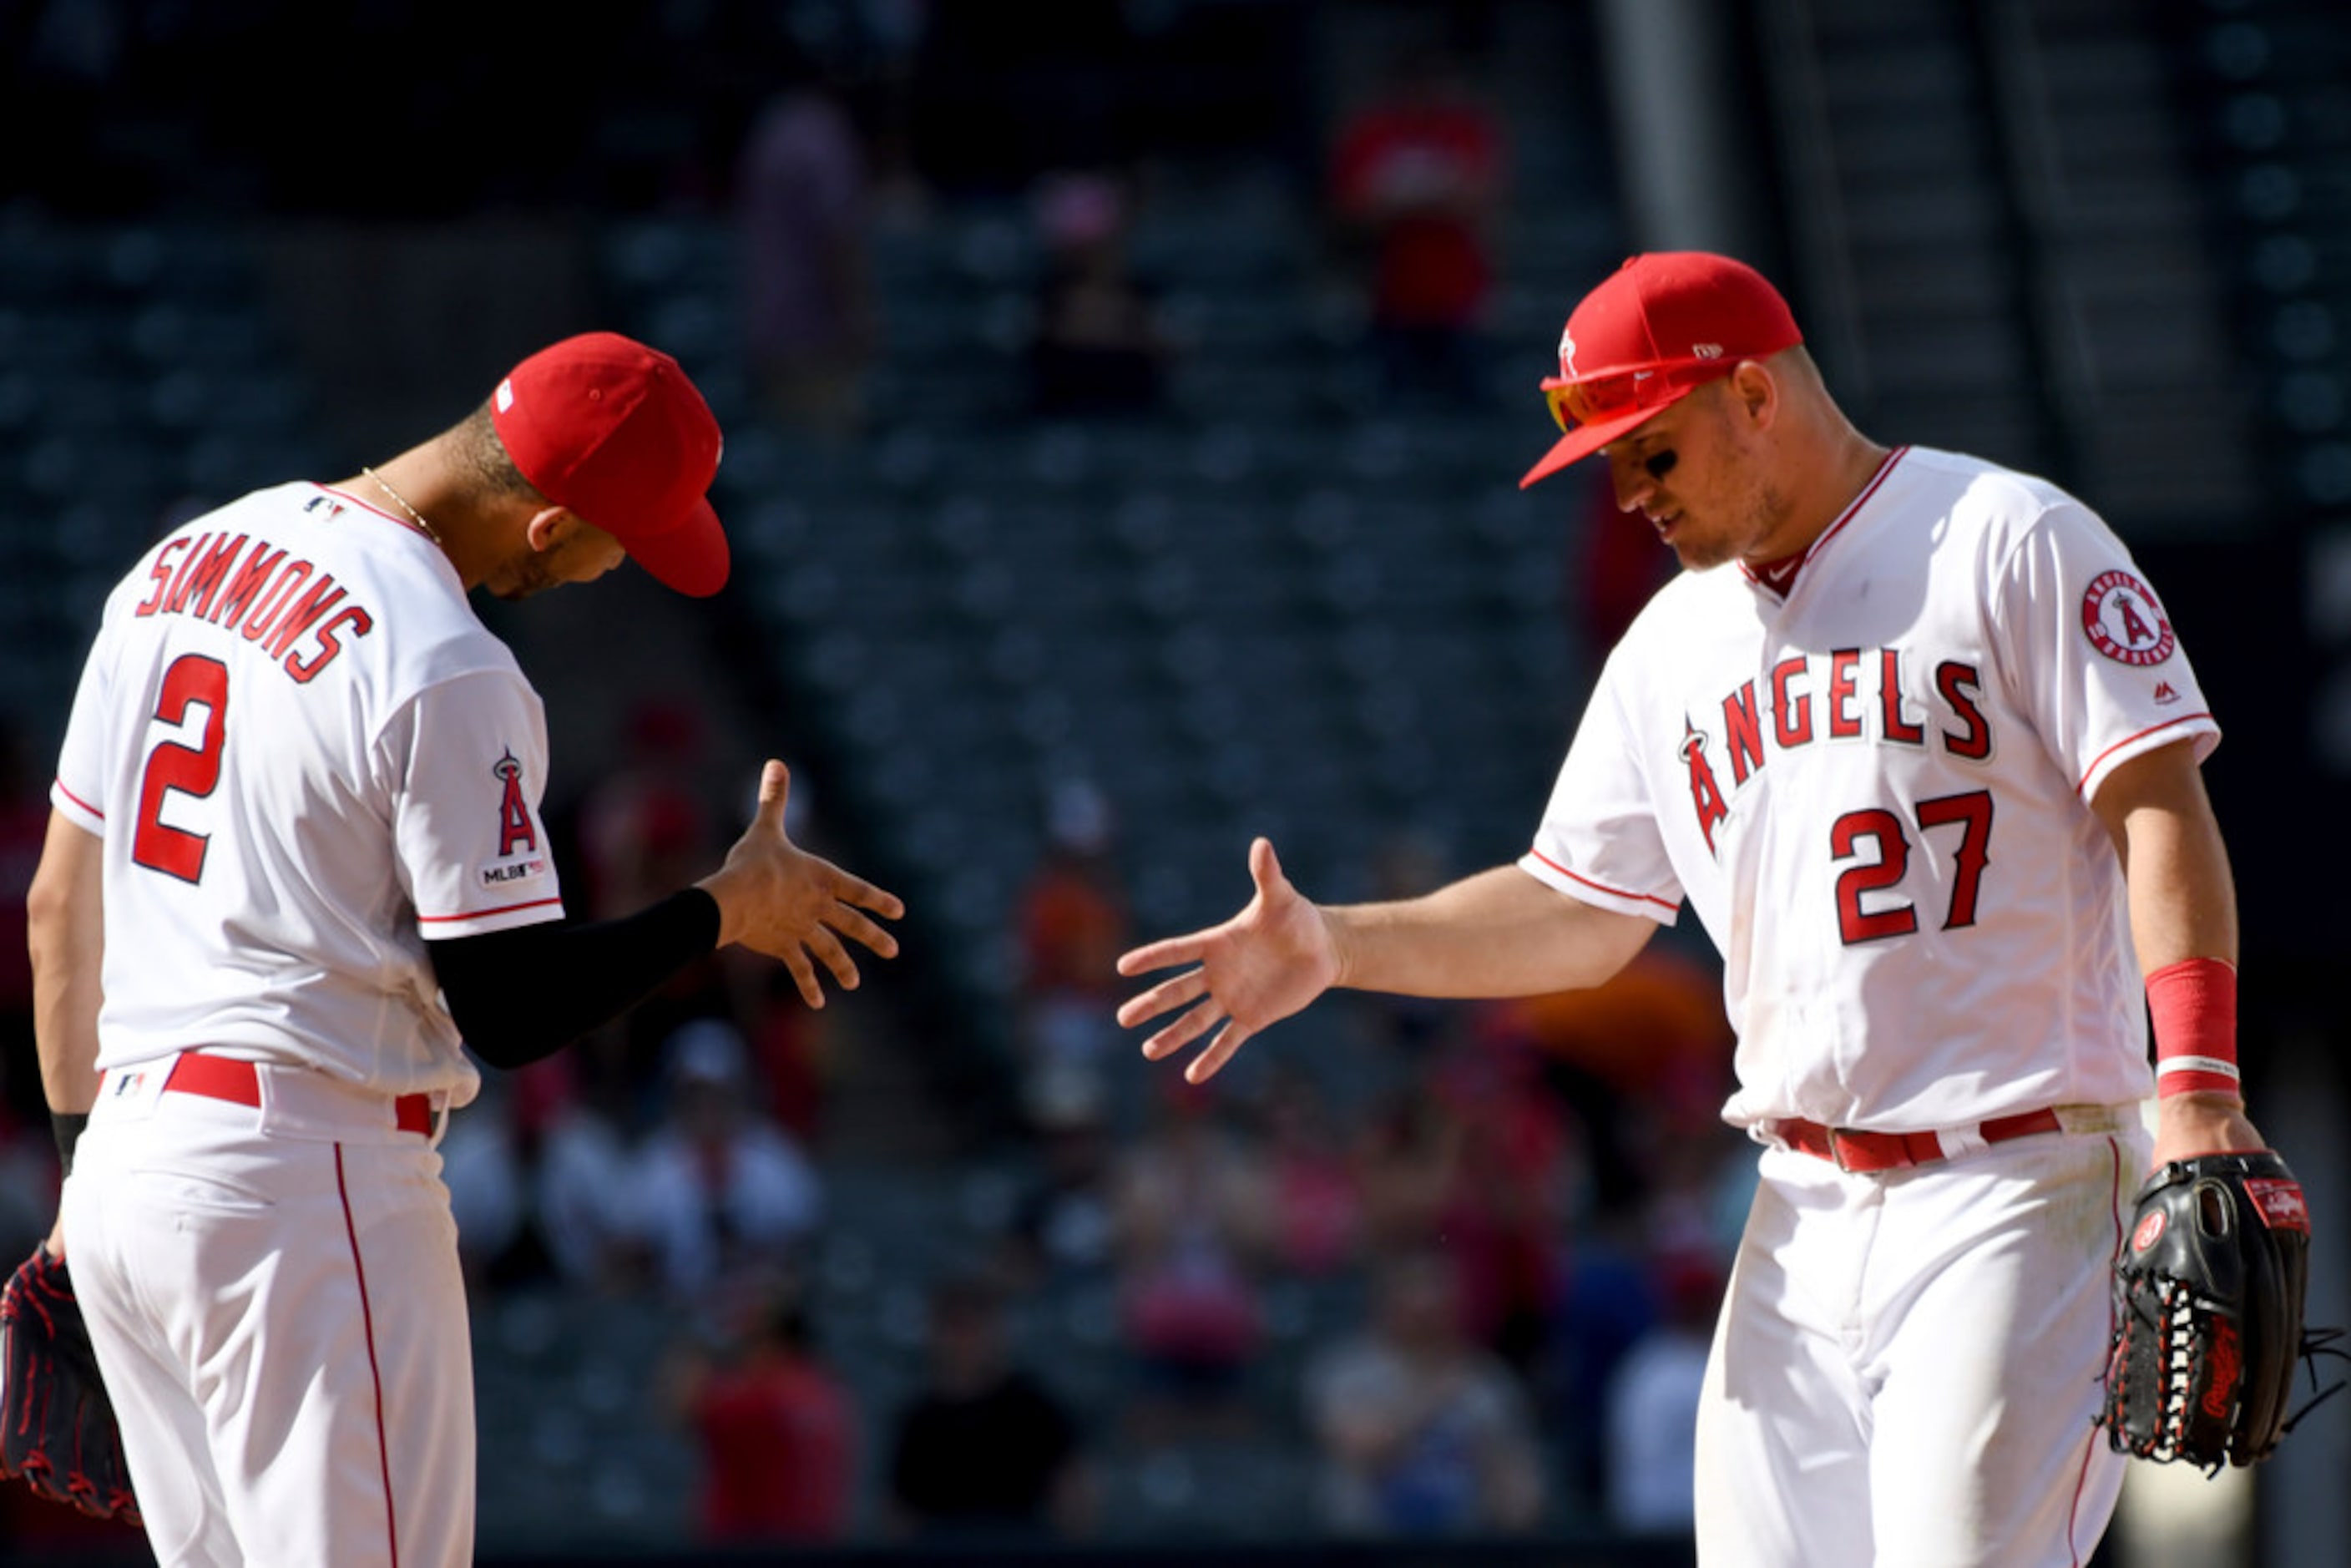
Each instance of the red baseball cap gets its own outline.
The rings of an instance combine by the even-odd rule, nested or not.
[[[1540,383],[1565,434],[1520,482],[1521,489],[1573,464],[1642,424],[1707,382],[1729,373],[1741,361],[1767,357],[1804,341],[1783,298],[1760,273],[1732,258],[1700,251],[1637,254],[1584,298],[1570,317],[1559,344],[1560,374]]]
[[[705,399],[673,357],[617,333],[592,332],[562,340],[521,361],[498,385],[492,401],[494,424],[517,468],[547,498],[615,538],[646,571],[673,590],[698,597],[716,593],[729,576],[729,550],[719,519],[705,497],[722,455],[722,433]]]

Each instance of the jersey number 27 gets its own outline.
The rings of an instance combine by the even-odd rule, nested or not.
[[[166,670],[153,717],[163,724],[183,725],[192,706],[202,705],[208,710],[200,746],[191,747],[177,741],[162,741],[152,750],[141,774],[138,816],[131,847],[134,862],[194,884],[201,880],[210,836],[166,825],[160,817],[166,794],[175,790],[197,799],[208,797],[218,785],[228,697],[227,668],[219,659],[187,653],[175,660]]]
[[[1845,946],[1913,934],[1919,928],[1916,906],[1906,901],[1865,909],[1863,898],[1899,884],[1907,873],[1911,844],[1904,821],[1891,810],[1875,808],[1846,812],[1833,824],[1830,849],[1837,861],[1856,860],[1865,839],[1875,844],[1875,858],[1855,863],[1837,876],[1836,890],[1840,935]],[[1989,859],[1988,847],[1993,815],[1993,798],[1985,790],[1924,800],[1915,808],[1920,832],[1950,826],[1959,827],[1950,897],[1942,929],[1964,928],[1975,924],[1979,886]]]

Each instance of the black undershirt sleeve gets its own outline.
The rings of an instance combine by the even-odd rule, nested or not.
[[[429,941],[426,946],[448,1008],[468,1047],[492,1065],[509,1070],[542,1059],[634,1006],[688,964],[716,948],[721,916],[716,899],[700,888],[687,888],[632,915],[596,923],[549,922],[517,929]]]

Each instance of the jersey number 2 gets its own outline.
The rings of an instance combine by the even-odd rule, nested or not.
[[[1863,908],[1864,896],[1896,885],[1907,873],[1911,842],[1900,818],[1887,810],[1872,808],[1845,813],[1832,826],[1832,856],[1840,861],[1856,858],[1865,838],[1876,845],[1876,859],[1853,865],[1838,877],[1836,886],[1839,925],[1843,942],[1848,946],[1915,933],[1918,925],[1916,906],[1904,901],[1876,909]],[[1951,896],[1942,929],[1962,928],[1975,924],[1980,881],[1989,860],[1988,848],[1994,805],[1990,792],[1980,790],[1919,801],[1917,810],[1920,831],[1955,825],[1962,829],[1955,859]]]
[[[172,663],[165,674],[154,716],[160,723],[183,724],[190,706],[201,704],[208,710],[200,747],[192,747],[174,741],[160,742],[150,754],[141,777],[139,810],[131,855],[136,863],[195,884],[201,880],[210,835],[193,833],[164,824],[160,817],[166,793],[175,790],[198,799],[208,797],[218,785],[227,705],[227,668],[220,660],[188,653]]]

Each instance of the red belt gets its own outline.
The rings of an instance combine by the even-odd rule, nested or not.
[[[1790,1147],[1828,1161],[1851,1173],[1869,1174],[1928,1164],[1946,1156],[1938,1133],[1876,1133],[1832,1128],[1809,1121],[1790,1118],[1771,1124],[1773,1134]],[[2055,1109],[2045,1109],[1988,1120],[1973,1129],[1973,1135],[1988,1145],[2064,1129]]]
[[[188,1092],[256,1108],[261,1105],[259,1076],[255,1063],[188,1051],[178,1055],[164,1085],[165,1092]],[[430,1097],[420,1092],[398,1096],[392,1103],[398,1130],[430,1137],[434,1115]]]

